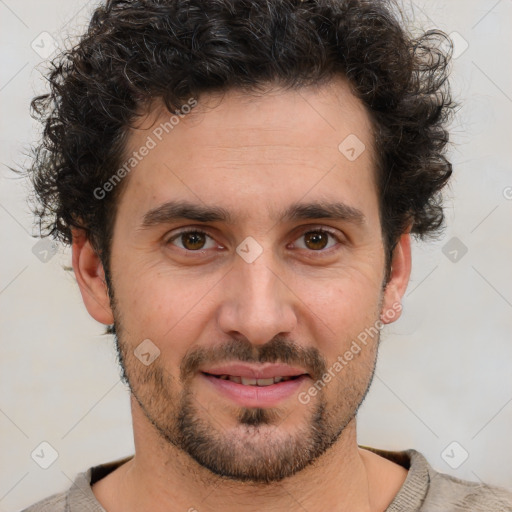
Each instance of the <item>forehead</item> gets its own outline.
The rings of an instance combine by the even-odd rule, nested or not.
[[[332,144],[349,135],[353,135],[368,143],[372,150],[372,124],[366,107],[352,92],[349,82],[339,74],[326,82],[302,88],[292,89],[277,85],[268,85],[259,91],[248,92],[235,88],[215,93],[204,93],[198,98],[190,97],[186,103],[193,103],[195,107],[184,109],[186,116],[168,112],[161,99],[154,99],[142,114],[136,129],[129,130],[127,148],[135,150],[142,137],[154,133],[159,142],[172,132],[181,140],[199,136],[201,140],[196,140],[196,150],[202,146],[226,144],[231,149],[247,149],[255,143],[255,136],[262,138],[265,132],[269,136],[263,142],[269,146],[274,142],[276,146],[288,143],[292,146],[299,144],[303,147],[338,149]],[[220,130],[212,131],[216,126]]]
[[[354,198],[370,191],[376,194],[374,168],[372,124],[364,106],[351,92],[347,82],[340,77],[325,84],[294,90],[272,87],[260,94],[250,94],[237,90],[201,96],[190,114],[175,117],[156,101],[136,128],[130,130],[127,144],[126,159],[146,146],[151,148],[128,175],[125,193],[133,211],[146,211],[171,199],[184,198],[204,204],[221,206],[247,218],[265,203],[271,206],[272,211],[283,210],[283,203],[297,203],[305,194],[313,195],[312,199],[328,199],[335,191],[340,200],[349,192]],[[260,199],[258,203],[253,202],[257,195]]]

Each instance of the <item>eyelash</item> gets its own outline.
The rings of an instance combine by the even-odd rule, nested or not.
[[[207,232],[198,228],[193,228],[189,229],[185,229],[175,234],[164,243],[168,245],[181,236],[191,233],[203,234],[212,239],[214,238]],[[298,238],[302,237],[309,233],[323,233],[329,235],[339,243],[343,243],[334,231],[321,227],[315,228],[309,228],[301,233]],[[175,246],[178,250],[184,251],[187,255],[192,257],[196,254],[201,255],[205,253],[208,249],[202,249],[194,251]],[[317,253],[321,254],[330,253],[335,247],[329,247],[331,248],[318,250],[316,251],[312,250],[306,251],[312,253]]]

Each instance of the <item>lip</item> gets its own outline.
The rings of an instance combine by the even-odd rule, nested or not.
[[[212,387],[219,393],[243,407],[273,407],[279,405],[280,402],[296,394],[299,388],[305,384],[303,383],[311,378],[307,375],[301,375],[295,379],[281,382],[267,386],[260,386],[244,385],[228,380],[223,380],[213,376],[203,373],[199,373],[199,377]]]
[[[292,367],[288,365],[280,363],[275,363],[252,365],[245,363],[228,363],[208,368],[201,369],[201,371],[207,373],[215,375],[225,375],[238,376],[248,378],[254,378],[258,379],[271,378],[281,376],[295,376],[307,374],[306,370],[296,367]]]

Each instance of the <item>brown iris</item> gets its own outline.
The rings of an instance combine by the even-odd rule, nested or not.
[[[190,250],[199,250],[204,246],[205,242],[205,234],[198,232],[189,232],[181,234],[181,239],[184,247]]]
[[[202,249],[206,240],[206,235],[203,233],[195,231],[181,233],[181,240],[185,249],[193,251]],[[325,248],[328,242],[329,234],[322,231],[311,231],[303,234],[307,248],[315,250],[321,250]]]
[[[312,249],[319,250],[325,248],[328,242],[328,234],[324,232],[318,231],[312,231],[304,234],[305,242],[308,247]]]

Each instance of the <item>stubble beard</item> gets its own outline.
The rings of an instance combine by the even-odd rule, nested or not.
[[[348,424],[355,418],[357,411],[367,394],[373,379],[376,356],[364,375],[355,375],[346,367],[339,378],[335,378],[306,405],[297,402],[296,406],[304,409],[302,425],[283,426],[289,413],[281,408],[263,408],[227,407],[233,427],[223,425],[224,418],[205,404],[201,403],[200,398],[185,381],[180,387],[179,381],[164,368],[160,357],[146,368],[133,354],[130,343],[123,341],[123,328],[116,322],[116,345],[123,378],[147,419],[169,446],[181,451],[215,475],[236,481],[257,484],[270,484],[291,476],[311,465],[332,446],[337,442]],[[286,343],[289,351],[290,343],[282,340],[273,341],[268,344],[266,355],[280,353],[280,348]],[[325,389],[336,385],[336,402],[330,405]],[[317,374],[324,375],[325,363],[319,358],[316,363]],[[231,347],[241,347],[236,340]],[[171,458],[174,450],[168,451]]]

